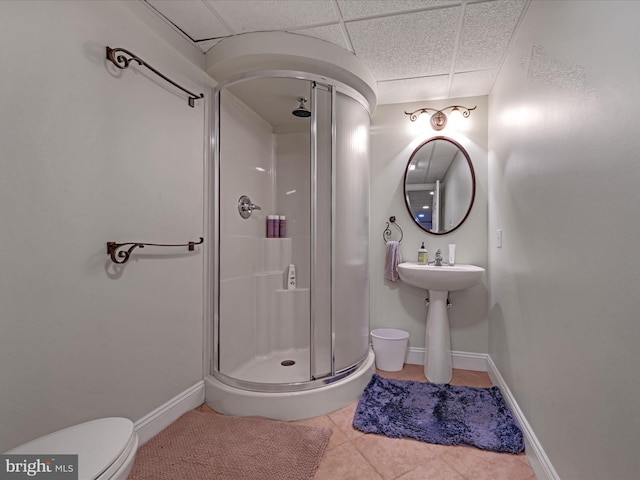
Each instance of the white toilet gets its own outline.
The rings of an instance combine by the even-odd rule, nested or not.
[[[138,445],[138,438],[132,422],[127,418],[112,417],[94,420],[57,431],[24,444],[6,452],[8,454],[78,454],[78,480],[126,480],[133,465]]]

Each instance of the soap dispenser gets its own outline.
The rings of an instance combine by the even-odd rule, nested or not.
[[[421,246],[418,251],[418,264],[421,265],[426,265],[428,262],[428,253],[426,248],[424,244],[424,242],[422,242]]]

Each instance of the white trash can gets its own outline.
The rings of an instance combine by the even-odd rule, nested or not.
[[[409,336],[409,332],[397,329],[383,328],[371,331],[372,343],[375,356],[375,364],[378,369],[386,371],[400,371],[403,367]]]

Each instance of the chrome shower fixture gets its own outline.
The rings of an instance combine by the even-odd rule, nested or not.
[[[305,107],[305,103],[309,100],[305,97],[298,97],[297,99],[299,103],[300,103],[298,107],[291,112],[295,116],[304,118],[309,117],[311,116],[311,112]]]

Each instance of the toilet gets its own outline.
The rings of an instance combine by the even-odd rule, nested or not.
[[[91,421],[60,430],[26,443],[4,453],[7,454],[78,454],[78,480],[126,480],[133,465],[138,445],[138,438],[133,424],[128,418],[111,417]]]

